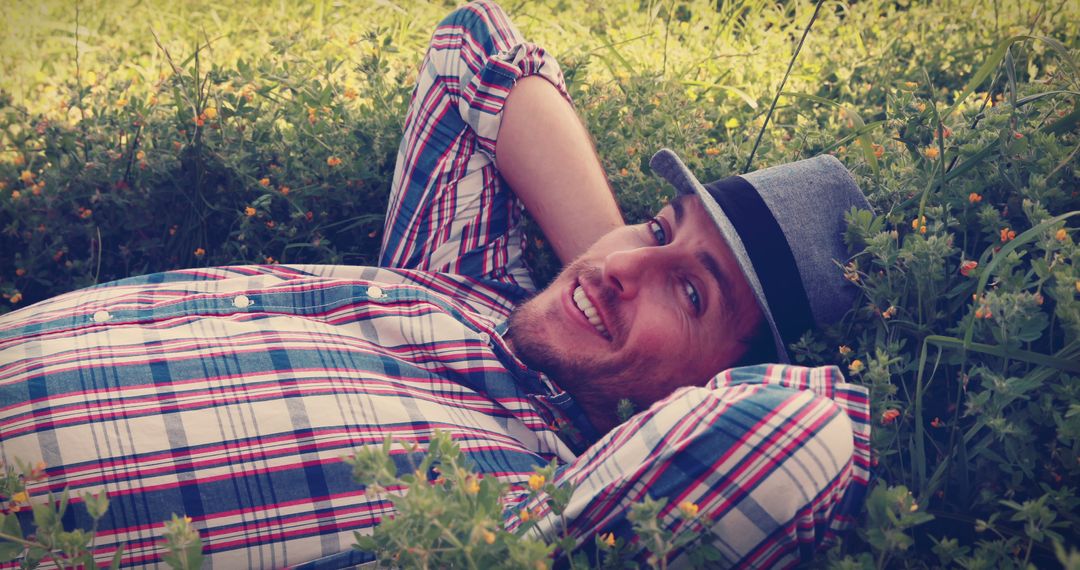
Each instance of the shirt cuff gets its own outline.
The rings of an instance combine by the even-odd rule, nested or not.
[[[459,112],[476,135],[479,149],[494,160],[495,146],[502,118],[503,107],[512,89],[519,79],[535,75],[542,77],[556,87],[563,98],[572,103],[566,89],[564,78],[558,62],[541,47],[533,43],[523,42],[491,56],[462,92],[459,102]]]

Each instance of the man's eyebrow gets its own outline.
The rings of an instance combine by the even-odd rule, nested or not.
[[[731,312],[732,308],[731,303],[732,283],[725,273],[721,270],[719,264],[713,255],[705,251],[698,251],[695,255],[698,260],[714,278],[720,293],[721,301],[727,312]]]

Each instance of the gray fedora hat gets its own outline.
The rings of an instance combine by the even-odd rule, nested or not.
[[[653,156],[650,163],[653,170],[663,176],[679,193],[698,195],[732,251],[750,286],[770,328],[779,362],[791,362],[786,347],[797,340],[806,330],[838,322],[852,306],[858,290],[843,277],[841,265],[849,257],[843,239],[845,228],[844,214],[852,208],[870,209],[869,203],[845,167],[832,155],[824,155],[724,179],[702,185],[673,151],[663,148]]]

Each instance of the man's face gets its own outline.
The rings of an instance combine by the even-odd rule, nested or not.
[[[629,398],[639,411],[681,386],[700,385],[716,373],[736,362],[747,349],[746,342],[762,321],[762,315],[734,257],[698,198],[684,195],[665,207],[651,222],[619,228],[605,235],[580,257],[565,268],[550,286],[516,310],[510,320],[509,339],[516,355],[531,367],[546,373],[580,402],[598,428],[604,430],[614,425],[614,410],[620,398]]]

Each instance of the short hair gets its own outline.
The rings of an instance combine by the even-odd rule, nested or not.
[[[731,367],[736,367],[777,362],[777,353],[773,335],[767,321],[763,319],[751,334],[743,339],[743,344],[748,346],[746,352]]]

